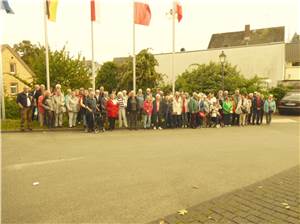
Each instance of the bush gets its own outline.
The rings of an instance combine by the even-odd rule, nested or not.
[[[194,64],[198,67],[192,70],[187,70],[178,77],[176,81],[176,89],[186,91],[191,93],[195,91],[198,92],[208,93],[212,92],[216,93],[222,89],[222,66],[217,63],[211,62],[208,64]],[[246,94],[252,92],[261,90],[261,79],[256,76],[250,79],[246,79],[240,72],[237,67],[227,63],[224,66],[224,90],[230,91],[228,93],[233,93],[235,89],[240,89],[242,93]]]
[[[290,88],[288,87],[286,87],[282,85],[278,85],[277,87],[272,87],[269,92],[271,95],[272,93],[276,101],[280,101],[287,93],[289,90],[290,92]]]
[[[5,114],[7,119],[18,119],[20,116],[20,109],[17,103],[16,104],[16,99],[14,98],[5,97]]]

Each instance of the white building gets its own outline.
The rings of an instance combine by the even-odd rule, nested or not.
[[[199,64],[213,62],[219,63],[219,56],[222,51],[223,50],[226,55],[226,59],[230,64],[235,65],[246,78],[250,78],[256,75],[264,79],[272,86],[277,85],[278,81],[287,80],[300,80],[300,43],[286,44],[284,40],[284,27],[277,27],[254,30],[250,30],[250,25],[246,25],[244,31],[217,34],[213,34],[207,50],[175,52],[174,72],[176,77],[186,70],[193,69],[193,64]],[[171,82],[172,78],[172,69],[171,65],[172,55],[171,53],[163,53],[161,54],[155,54],[155,57],[158,61],[157,71],[166,75],[165,81]]]

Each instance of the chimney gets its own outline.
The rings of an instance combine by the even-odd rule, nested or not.
[[[244,38],[244,40],[249,41],[250,39],[250,24],[246,24],[248,25],[245,25]]]

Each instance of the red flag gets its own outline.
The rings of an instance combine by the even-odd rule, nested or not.
[[[151,11],[149,5],[144,3],[136,2],[134,4],[135,9],[134,10],[134,23],[137,24],[144,25],[148,26],[150,24],[151,16]]]
[[[99,22],[100,20],[100,12],[99,1],[97,0],[90,0],[91,16],[91,21],[95,22]]]
[[[183,16],[182,11],[182,6],[178,3],[176,3],[176,9],[178,22],[180,22]]]
[[[95,7],[95,1],[93,0],[90,1],[91,13],[91,21],[95,21],[96,20]]]

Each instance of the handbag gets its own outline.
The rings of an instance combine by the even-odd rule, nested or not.
[[[242,113],[246,114],[248,112],[246,108],[242,108]]]
[[[205,117],[205,113],[203,112],[199,112],[199,116],[202,118]]]
[[[63,105],[61,109],[62,113],[65,113],[66,111],[66,109]]]

